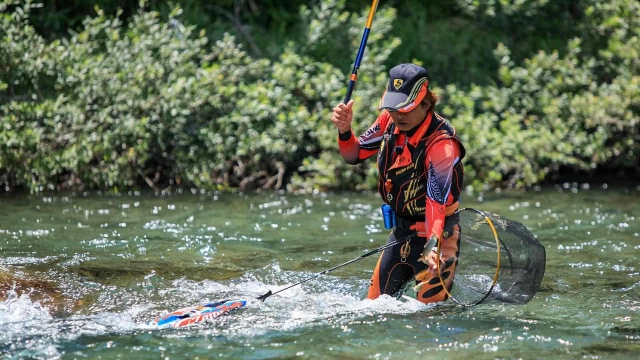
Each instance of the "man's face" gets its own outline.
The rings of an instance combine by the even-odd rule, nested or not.
[[[392,119],[400,131],[408,131],[418,126],[425,119],[429,105],[425,103],[420,103],[417,107],[410,111],[405,113],[389,110],[390,115]]]

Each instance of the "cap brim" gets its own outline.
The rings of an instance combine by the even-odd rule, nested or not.
[[[411,102],[407,95],[403,93],[399,92],[395,92],[385,91],[382,98],[380,102],[379,110],[387,109],[404,113],[409,112],[416,108],[424,98],[426,94],[427,90],[427,86],[423,85],[415,98]]]
[[[393,92],[385,91],[382,98],[380,103],[379,110],[387,109],[396,111],[399,109],[397,105],[403,104],[407,101],[408,97],[406,94],[398,92]]]

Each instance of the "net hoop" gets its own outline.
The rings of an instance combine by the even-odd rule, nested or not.
[[[441,249],[442,241],[438,241],[437,258],[437,262],[436,260],[438,277],[443,288],[449,298],[457,304],[467,307],[471,307],[479,304],[483,301],[488,298],[498,281],[501,265],[501,242],[499,238],[498,233],[493,223],[487,215],[483,211],[472,208],[463,208],[457,210],[454,214],[458,214],[463,211],[472,211],[482,216],[485,220],[491,229],[496,243],[497,255],[496,268],[491,286],[485,295],[479,300],[470,304],[462,302],[457,299],[450,293],[449,289],[445,284],[441,276]],[[452,280],[451,286],[454,286],[455,280]],[[462,253],[460,255],[462,258]]]

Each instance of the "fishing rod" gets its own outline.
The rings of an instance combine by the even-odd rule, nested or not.
[[[178,328],[205,321],[216,317],[226,313],[232,310],[246,306],[247,300],[221,300],[223,301],[212,302],[201,305],[189,307],[177,310],[159,317],[147,323],[147,325],[163,328],[167,327]],[[358,257],[344,263],[323,271],[306,279],[293,284],[275,292],[269,291],[255,299],[263,301],[269,297],[298,285],[300,285],[327,273],[360,260],[402,243],[415,234],[410,234],[402,238],[372,250]],[[430,246],[435,245],[435,240]]]
[[[457,242],[465,247],[464,261],[459,262],[461,256],[449,256],[446,260],[442,258],[441,248],[433,237],[427,242],[423,255],[435,248],[438,255],[437,268],[428,281],[422,281],[414,291],[419,292],[423,286],[430,285],[442,287],[447,293],[447,298],[460,305],[467,307],[490,301],[514,304],[527,304],[540,288],[545,269],[546,255],[545,248],[524,225],[495,214],[470,208],[456,210],[459,225]],[[248,300],[224,300],[180,309],[158,317],[146,324],[162,328],[178,328],[206,321],[247,305]],[[269,291],[255,299],[263,301],[271,296],[350,264],[400,244],[416,234],[410,234],[373,250],[344,263],[323,271],[312,276],[275,292]],[[454,279],[448,269],[457,272]],[[498,236],[498,229],[504,232],[503,236]],[[495,250],[495,261],[489,261],[492,257]]]
[[[288,289],[307,282],[320,276],[337,269],[350,264],[358,261],[370,256],[378,253],[387,249],[405,242],[407,238],[408,238],[414,235],[409,235],[390,243],[386,244],[360,256],[344,263],[323,271],[312,276],[308,278],[282,289],[275,292],[269,291],[263,295],[256,298],[262,301],[271,296],[284,291]],[[436,244],[435,240],[430,240],[425,247],[427,254]]]
[[[344,101],[344,105],[348,103],[350,99],[356,83],[358,71],[362,60],[375,14],[379,0],[373,0],[368,17],[354,64]],[[309,278],[289,286],[274,293],[271,290],[262,296],[256,298],[263,301],[270,296],[281,292],[293,287],[304,283],[332,271],[360,260],[394,246],[405,240],[406,238],[387,244],[340,265],[334,267],[323,271]]]
[[[370,10],[367,22],[362,36],[361,41],[359,48],[351,74],[350,79],[344,101],[344,105],[348,103],[350,99],[356,83],[358,72],[364,53],[371,28],[374,16],[378,5],[379,0],[373,0]]]

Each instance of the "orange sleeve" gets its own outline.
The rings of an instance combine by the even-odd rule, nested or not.
[[[450,197],[454,168],[460,160],[461,151],[459,145],[455,139],[444,139],[438,141],[430,147],[426,159],[427,163],[425,168],[427,172],[427,194],[425,214],[425,223],[428,237],[435,235],[440,239],[444,226],[447,202],[450,201]]]
[[[359,137],[356,138],[352,130],[344,134],[339,134],[338,139],[338,143],[340,152],[345,161],[350,164],[357,164],[378,153],[378,151],[383,140],[384,134],[389,123],[390,116],[386,110],[378,116],[374,123]]]

